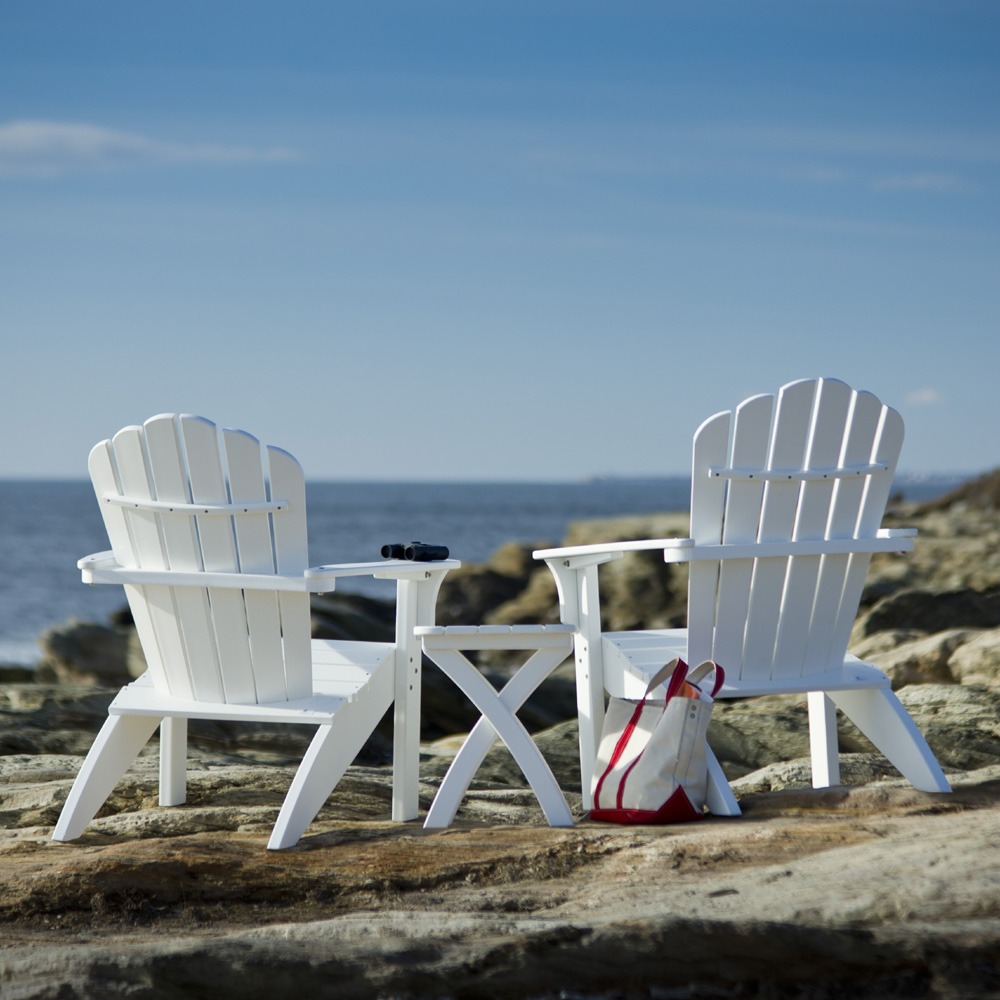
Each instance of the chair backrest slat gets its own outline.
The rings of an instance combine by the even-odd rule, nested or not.
[[[198,700],[225,700],[220,675],[212,615],[207,592],[199,588],[171,588],[175,621],[163,624],[162,628],[177,628],[184,651],[171,657],[184,665],[192,697]],[[152,500],[183,503],[190,500],[191,493],[175,421],[171,415],[160,415],[145,422],[143,430],[149,468],[152,479]],[[196,572],[203,569],[202,553],[193,517],[188,514],[164,512],[156,515],[164,547],[164,569]],[[183,678],[178,675],[179,690],[183,690]],[[181,674],[179,665],[173,673]]]
[[[822,556],[792,556],[788,561],[780,614],[772,661],[772,677],[800,676],[805,668],[806,653],[812,629],[822,562]],[[804,467],[808,469],[834,467],[842,458],[845,430],[852,394],[848,386],[836,380],[823,380],[818,389]],[[826,538],[837,479],[806,481],[802,483],[792,536],[794,540]]]
[[[741,677],[761,680],[770,679],[788,559],[756,559],[746,631]],[[776,399],[767,467],[771,469],[802,468],[804,462],[811,424],[815,390],[815,382],[801,381],[783,387]],[[798,482],[767,481],[763,493],[758,541],[786,541],[791,539],[802,485]],[[725,623],[722,627],[735,627]]]
[[[164,666],[170,668],[167,675],[170,691],[182,697],[198,697],[198,686],[190,672],[181,623],[175,601],[174,588],[159,585],[142,587],[154,636],[154,641]],[[121,490],[124,495],[145,499],[157,499],[150,475],[144,429],[135,425],[120,430],[111,441]],[[170,569],[160,529],[160,516],[152,511],[125,507],[125,512],[136,564],[139,568],[157,570]]]
[[[205,591],[210,606],[217,656],[217,685],[221,686],[224,700],[236,703],[250,703],[258,701],[249,644],[245,604],[241,591],[227,588],[212,588]],[[184,415],[177,420],[186,458],[192,503],[225,504],[229,499],[216,425],[202,418]],[[204,569],[208,571],[238,573],[239,569],[232,517],[194,516]]]
[[[882,407],[871,460],[885,464],[888,470],[882,475],[868,477],[865,484],[854,537],[871,537],[879,528],[887,505],[904,436],[903,421],[898,412],[888,407]],[[857,612],[871,557],[870,553],[855,553],[850,557],[832,642],[831,657],[835,657],[846,649]]]
[[[289,506],[282,514],[273,517],[276,568],[280,574],[297,575],[308,569],[305,484],[301,468],[293,456],[279,448],[269,446],[267,452],[270,500],[284,499]],[[310,637],[310,604],[308,595],[283,592],[278,595],[284,651],[285,681],[289,698],[304,697],[312,692],[312,680]]]
[[[248,630],[248,651],[259,701],[272,701],[286,698],[281,639],[281,623],[276,592],[248,591],[242,595]],[[224,431],[225,450],[229,471],[229,486],[232,503],[264,501],[266,494],[259,440],[241,431]],[[267,513],[241,515],[234,519],[236,553],[241,571],[267,575],[275,573],[270,521]]]
[[[880,527],[902,441],[902,419],[869,393],[858,393],[835,379],[790,382],[775,396],[752,397],[730,414],[719,414],[707,421],[695,436],[692,493],[692,537],[700,544],[872,538]],[[843,660],[871,555],[861,552],[844,555],[740,558],[693,563],[689,593],[689,656],[711,655],[735,678],[763,681],[819,672]],[[720,439],[723,428],[730,438],[724,446]],[[768,470],[763,477],[750,474],[755,469]]]
[[[732,415],[728,412],[722,412],[706,420],[696,432],[692,468],[691,536],[697,544],[720,544],[726,492],[726,482],[710,477],[709,470],[712,465],[725,464],[727,457]],[[699,663],[712,656],[716,598],[719,570],[718,562],[706,561],[691,563],[689,573],[688,629],[688,654],[690,662]]]
[[[729,457],[732,466],[762,468],[767,457],[774,400],[772,396],[757,396],[747,400],[736,409],[733,425],[733,439]],[[749,543],[757,540],[764,481],[747,479],[728,483],[722,535],[723,543]],[[743,622],[747,618],[754,567],[754,559],[726,560],[720,565],[716,616],[719,621]],[[743,629],[717,630],[712,655],[719,663],[742,661]]]
[[[142,427],[130,427],[93,449],[90,470],[98,498],[116,494],[116,502],[102,501],[102,513],[119,564],[150,569],[266,574],[284,571],[301,572],[307,565],[304,483],[301,467],[286,452],[280,487],[269,489],[258,440],[240,431],[225,431],[221,448],[217,426],[201,417],[164,415],[152,418]],[[198,700],[238,703],[268,702],[308,696],[312,691],[308,594],[299,594],[280,595],[275,591],[164,585],[126,588],[155,687],[169,693]],[[292,502],[273,511],[259,505],[284,498],[277,493],[288,493]],[[153,509],[128,504],[123,498],[156,502]],[[199,515],[196,504],[227,508]]]
[[[106,439],[94,447],[89,456],[88,467],[110,543],[120,565],[132,568],[140,566],[132,539],[126,509],[104,500],[107,495],[117,495],[123,492],[119,484],[112,442]],[[151,604],[145,587],[126,585],[124,589],[149,670],[159,690],[170,690],[150,611]],[[186,694],[190,696],[189,685]]]
[[[851,556],[839,555],[822,557],[809,639],[805,655],[805,672],[821,672],[833,654],[842,660],[843,649],[834,654],[834,632],[840,609]],[[866,464],[871,457],[882,410],[882,403],[868,391],[854,394],[843,446],[843,465],[848,466]],[[855,476],[838,480],[836,484],[826,534],[827,538],[854,538],[867,478]],[[856,608],[850,612],[850,620],[853,625]]]

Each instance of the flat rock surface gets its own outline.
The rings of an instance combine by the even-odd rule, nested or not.
[[[7,1000],[35,997],[285,996],[297,988],[309,997],[538,997],[857,996],[974,997],[1000,995],[1000,766],[953,774],[951,796],[917,792],[898,779],[824,790],[794,788],[742,794],[743,817],[667,827],[622,828],[583,821],[571,829],[549,829],[529,791],[485,780],[468,796],[461,820],[445,832],[388,822],[389,769],[353,767],[300,843],[290,850],[269,853],[264,845],[293,769],[193,755],[187,805],[163,810],[156,803],[156,756],[142,757],[86,834],[70,845],[50,842],[51,826],[79,760],[72,756],[6,757],[0,781],[4,804],[16,803],[19,824],[0,831],[0,994]],[[422,789],[425,806],[436,788],[431,780]]]

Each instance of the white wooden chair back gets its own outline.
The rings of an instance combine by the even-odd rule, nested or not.
[[[297,461],[283,450],[268,446],[264,462],[259,441],[243,431],[219,430],[213,422],[196,416],[164,414],[123,430],[93,448],[88,465],[115,557],[120,566],[192,574],[207,571],[234,573],[233,587],[200,587],[195,584],[126,586],[126,593],[155,688],[170,695],[200,701],[252,704],[304,698],[312,694],[309,594],[239,588],[239,574],[300,574],[308,567],[304,475]]]
[[[688,654],[692,664],[711,658],[722,664],[732,680],[768,680],[821,673],[843,664],[871,553],[810,555],[808,542],[827,539],[869,539],[875,536],[884,514],[903,437],[902,417],[868,392],[857,392],[838,380],[818,379],[789,383],[776,395],[753,396],[734,410],[709,418],[695,434],[692,477],[691,535],[696,544],[800,542],[803,554],[697,562],[690,566]]]

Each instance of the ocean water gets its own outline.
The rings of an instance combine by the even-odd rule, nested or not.
[[[678,477],[655,480],[598,480],[574,483],[311,483],[307,487],[310,559],[313,564],[378,560],[380,547],[387,542],[416,540],[447,545],[453,556],[467,562],[482,562],[507,541],[556,544],[562,540],[570,521],[633,514],[688,510],[690,479]],[[103,622],[125,603],[121,587],[82,585],[76,563],[80,557],[109,548],[93,490],[87,481],[4,481],[0,482],[0,663],[34,664],[39,654],[36,638],[44,628],[73,618]],[[897,482],[907,499],[922,500],[945,492],[961,480],[937,478]],[[357,578],[341,583],[341,589],[389,598],[393,591],[391,582]]]

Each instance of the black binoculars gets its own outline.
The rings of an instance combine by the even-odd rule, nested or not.
[[[381,549],[382,557],[388,559],[404,559],[414,561],[438,561],[448,559],[450,550],[445,546],[414,541],[407,543],[395,543],[383,545]]]

